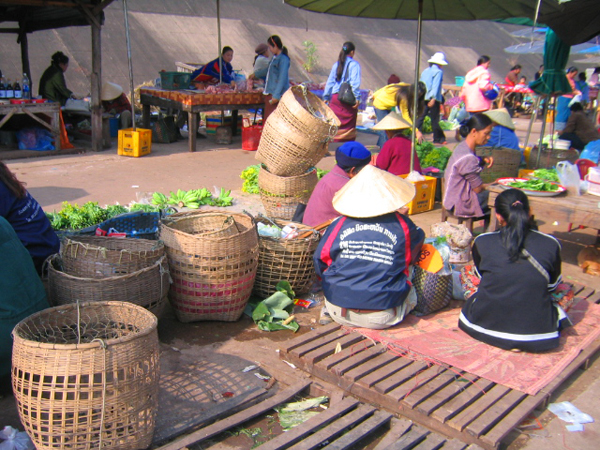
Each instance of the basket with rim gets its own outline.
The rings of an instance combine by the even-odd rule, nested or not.
[[[573,148],[569,149],[553,149],[542,147],[541,154],[539,160],[539,166],[537,163],[539,148],[538,146],[534,146],[530,152],[527,165],[527,169],[551,168],[555,167],[561,161],[567,161],[574,164],[579,157],[579,151]]]
[[[484,183],[489,183],[493,182],[499,178],[508,177],[517,177],[522,157],[522,152],[518,150],[514,149],[499,147],[476,147],[476,155],[480,157],[493,157],[493,164],[491,168],[484,168],[480,175]]]
[[[277,108],[269,117],[264,126],[256,157],[256,159],[266,164],[272,174],[283,176],[290,176],[301,175],[309,168],[314,166],[325,156],[329,144],[335,137],[340,121],[330,108],[320,99],[303,86],[294,86],[286,91],[278,104]]]
[[[87,302],[50,308],[32,315],[20,322],[13,330],[12,385],[21,422],[38,450],[88,450],[102,448],[128,450],[146,448],[151,444],[158,404],[159,354],[156,317],[139,306],[122,302]]]
[[[283,220],[273,219],[274,223],[281,228],[290,225],[296,228],[300,236],[308,232],[308,237],[287,239],[259,235],[259,260],[256,279],[254,287],[254,292],[265,299],[275,292],[275,287],[279,281],[288,281],[296,294],[308,292],[316,275],[313,262],[313,255],[318,245],[321,236],[319,232],[304,224]],[[258,217],[256,220],[265,224],[272,224],[265,218]]]
[[[254,220],[246,214],[209,211],[198,211],[190,213],[175,214],[163,220],[160,235],[165,245],[171,274],[173,281],[169,294],[169,298],[178,319],[182,322],[209,320],[232,321],[238,320],[244,310],[250,296],[255,279],[258,262],[258,237]]]
[[[291,220],[299,204],[307,204],[310,197],[318,181],[317,171],[314,167],[310,169],[305,173],[301,175],[286,177],[282,177],[271,173],[263,164],[258,175],[258,185],[262,202],[266,212],[269,217]]]

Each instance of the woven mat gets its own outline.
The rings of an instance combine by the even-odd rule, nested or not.
[[[411,314],[400,324],[387,330],[373,330],[361,328],[349,328],[349,330],[358,332],[369,338],[386,345],[390,351],[412,359],[429,361],[434,364],[450,366],[467,372],[530,395],[535,395],[567,367],[584,348],[600,336],[600,306],[581,300],[570,309],[568,314],[574,324],[561,333],[560,346],[552,351],[537,353],[513,352],[500,349],[475,340],[459,329],[457,324],[460,308],[445,310],[423,317],[417,317]]]

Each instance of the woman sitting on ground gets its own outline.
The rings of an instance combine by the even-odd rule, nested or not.
[[[551,293],[561,281],[561,246],[555,238],[537,231],[532,218],[527,196],[521,190],[509,189],[497,196],[495,203],[496,215],[501,226],[500,231],[482,234],[475,239],[473,247],[473,259],[481,279],[477,292],[466,301],[459,318],[459,327],[472,337],[493,346],[509,350],[514,349],[530,352],[546,351],[558,347],[561,328],[569,324],[567,314],[551,300]]]
[[[444,175],[445,185],[445,191],[443,201],[444,208],[459,217],[480,218],[489,210],[488,205],[489,194],[480,175],[485,165],[491,169],[493,162],[493,157],[479,158],[475,153],[476,147],[485,145],[489,139],[493,128],[492,120],[484,114],[476,113],[467,121],[466,125],[461,126],[459,131],[464,141],[457,145],[450,158]]]
[[[412,144],[410,137],[407,137],[404,132],[412,127],[399,114],[392,112],[374,126],[373,130],[381,130],[385,132],[388,138],[376,159],[376,167],[389,172],[395,175],[404,175],[410,173],[410,164]],[[422,171],[416,151],[412,150],[414,154],[413,161],[413,170],[421,173]]]

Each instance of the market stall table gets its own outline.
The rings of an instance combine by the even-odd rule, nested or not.
[[[189,151],[194,152],[196,148],[196,142],[199,114],[201,112],[218,110],[223,111],[232,109],[232,130],[234,135],[237,128],[238,109],[253,109],[264,108],[264,97],[262,92],[238,92],[209,94],[191,90],[166,90],[155,88],[142,88],[140,92],[141,102],[143,106],[143,128],[149,128],[150,106],[157,106],[163,108],[184,111],[188,113],[189,122]]]
[[[0,105],[0,129],[4,126],[12,116],[22,114],[29,116],[49,130],[52,134],[54,138],[54,145],[56,150],[61,150],[60,129],[60,103],[23,103],[21,104],[6,104]],[[43,119],[49,117],[49,122]]]
[[[546,197],[528,195],[531,211],[536,217],[545,221],[551,220],[560,223],[579,225],[593,229],[600,230],[600,211],[599,206],[600,198],[590,194],[584,194],[580,196],[572,195],[566,192],[556,196]],[[497,226],[494,205],[496,197],[505,189],[497,184],[492,184],[488,187],[489,193],[489,205],[491,209],[491,216],[490,229],[495,230]]]

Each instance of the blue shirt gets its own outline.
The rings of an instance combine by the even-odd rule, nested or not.
[[[361,98],[360,94],[361,74],[361,68],[359,63],[348,56],[345,63],[344,70],[340,81],[336,81],[338,62],[334,64],[329,75],[323,95],[323,100],[330,101],[332,95],[338,93],[342,82],[347,81],[351,85],[354,96],[358,102]]]
[[[223,82],[229,84],[234,80],[235,75],[231,64],[224,61],[221,57],[222,77],[220,75],[219,58],[217,58],[201,67],[192,73],[191,78],[192,81],[210,81],[210,77],[218,82],[221,77]]]
[[[490,138],[485,146],[490,147],[501,147],[513,149],[520,150],[518,137],[516,135],[514,131],[506,127],[499,125],[495,125],[492,130]]]
[[[422,73],[420,79],[426,86],[427,90],[425,96],[425,100],[426,102],[432,99],[434,99],[439,102],[443,102],[442,91],[443,71],[436,64],[432,64],[429,68],[425,69]]]
[[[270,61],[265,83],[265,87],[263,93],[267,95],[271,94],[273,98],[280,99],[284,93],[289,87],[289,74],[290,60],[288,56],[281,52],[279,55],[275,55]]]

